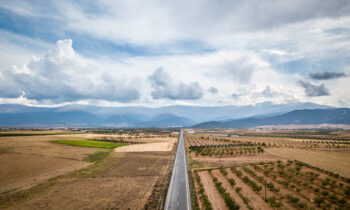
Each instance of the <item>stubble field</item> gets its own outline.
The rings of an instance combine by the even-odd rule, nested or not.
[[[114,208],[129,209],[155,208],[163,197],[170,165],[174,154],[173,145],[176,139],[163,134],[159,135],[153,133],[144,138],[139,136],[127,135],[120,136],[109,134],[82,133],[78,132],[43,135],[28,135],[28,130],[24,136],[16,135],[0,137],[0,208],[17,209],[75,209],[79,208],[98,209],[109,209]],[[113,144],[126,148],[143,145],[147,148],[146,152],[142,150],[136,150],[125,152],[121,151],[115,152]],[[150,145],[167,143],[167,148],[159,151],[159,148],[150,146]],[[120,141],[125,142],[120,145]],[[110,142],[112,140],[118,143]],[[81,146],[72,146],[76,144]]]

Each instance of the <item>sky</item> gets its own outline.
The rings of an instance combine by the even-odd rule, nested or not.
[[[43,1],[0,0],[0,104],[12,103],[36,106],[57,106],[69,104],[83,104],[105,106],[144,106],[155,107],[173,105],[213,106],[234,105],[254,105],[262,103],[282,104],[301,102],[309,102],[340,107],[350,107],[350,0],[249,0],[245,1],[233,0],[191,0],[185,1],[153,0],[141,1],[127,0]]]

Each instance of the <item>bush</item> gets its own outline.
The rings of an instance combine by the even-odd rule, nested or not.
[[[266,200],[270,203],[271,206],[275,208],[279,208],[283,206],[283,204],[281,202],[277,201],[276,197],[275,196],[272,196]]]
[[[297,206],[301,209],[308,209],[307,206],[308,205],[304,202],[301,202],[301,201],[297,203]]]
[[[228,173],[227,172],[223,167],[220,167],[220,172],[225,176],[227,176]]]
[[[328,192],[327,191],[323,191],[321,194],[324,196],[327,196],[328,194]]]
[[[286,197],[288,201],[288,202],[293,203],[297,203],[299,200],[300,199],[289,194],[287,194]]]
[[[231,178],[229,178],[228,181],[232,187],[233,186],[235,185],[235,180]]]
[[[350,186],[346,186],[344,190],[344,192],[348,197],[350,194]]]
[[[315,197],[314,202],[315,200],[315,202],[318,206],[324,202],[324,198],[322,197]]]

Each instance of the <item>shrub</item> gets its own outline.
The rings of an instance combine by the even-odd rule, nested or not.
[[[343,198],[342,198],[338,201],[340,205],[344,205],[346,202],[347,201]]]
[[[350,194],[350,186],[346,186],[344,190],[344,192],[348,197]]]
[[[300,199],[289,194],[287,194],[286,197],[288,201],[288,202],[293,203],[297,203],[299,200]]]
[[[277,201],[276,197],[275,196],[272,196],[266,200],[270,203],[271,206],[275,208],[279,208],[283,206],[283,204],[281,202]]]
[[[232,187],[233,186],[235,185],[235,180],[231,178],[229,178],[228,181]]]
[[[315,202],[318,206],[324,202],[324,198],[322,197],[315,197],[314,202],[315,200]]]
[[[327,191],[323,191],[321,194],[324,196],[327,196],[328,194],[328,192]]]
[[[223,167],[220,167],[220,172],[225,176],[227,176],[228,173],[227,172]]]
[[[297,206],[301,209],[308,209],[307,206],[308,205],[304,202],[301,201],[297,203]]]

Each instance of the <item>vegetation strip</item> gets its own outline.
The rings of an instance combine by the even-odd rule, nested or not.
[[[115,143],[98,141],[84,140],[60,140],[56,141],[52,141],[50,142],[61,144],[69,145],[74,146],[91,147],[100,148],[113,149],[117,147],[123,146],[127,145],[125,144]]]
[[[213,181],[217,190],[220,194],[224,200],[224,201],[226,205],[229,209],[236,210],[240,209],[240,207],[231,197],[229,193],[227,193],[225,188],[223,187],[221,182],[219,182],[217,178],[212,175],[211,171],[209,171],[209,172],[213,179]]]
[[[206,193],[205,192],[203,184],[202,185],[200,177],[197,171],[194,171],[194,173],[195,179],[198,185],[199,191],[198,189],[199,195],[199,197],[203,206],[205,210],[212,210],[212,206],[210,202]]]
[[[236,192],[240,197],[246,205],[248,209],[252,210],[254,208],[248,203],[250,202],[249,198],[248,198],[242,194],[240,189],[241,188],[237,187],[236,188],[235,190],[235,181],[233,178],[227,178],[227,174],[228,174],[226,170],[222,167],[220,167],[220,171],[224,176],[231,186]]]

